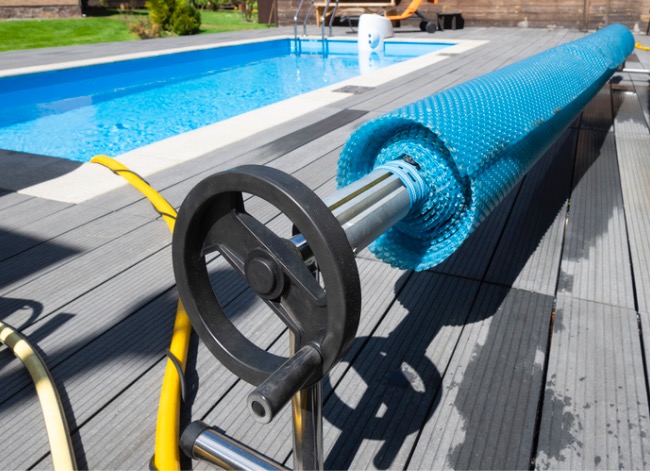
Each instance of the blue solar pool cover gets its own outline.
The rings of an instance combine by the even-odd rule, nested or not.
[[[340,187],[352,183],[383,163],[409,155],[421,166],[420,173],[430,187],[428,197],[403,220],[377,239],[370,247],[378,258],[399,268],[425,270],[442,262],[456,250],[469,235],[517,183],[603,86],[634,48],[634,39],[628,28],[621,25],[612,25],[579,40],[559,46],[403,107],[363,125],[348,140],[339,159],[337,181]]]

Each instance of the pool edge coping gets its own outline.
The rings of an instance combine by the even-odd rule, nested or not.
[[[155,57],[166,55],[190,52],[233,46],[288,39],[294,39],[293,35],[281,34],[265,37],[261,39],[250,39],[232,40],[221,42],[212,42],[204,44],[130,53],[122,54],[115,54],[101,57],[68,61],[7,69],[0,70],[0,78],[37,73],[63,70],[73,68],[90,66]],[[399,42],[416,42],[427,43],[432,42],[417,38],[400,39],[393,36],[389,40]],[[454,45],[463,40],[439,40],[435,43]],[[299,39],[310,40],[319,40],[322,38],[315,36],[300,36]],[[350,37],[336,36],[328,39],[339,40],[345,39],[350,41]]]

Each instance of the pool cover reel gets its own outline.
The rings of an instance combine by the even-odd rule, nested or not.
[[[450,256],[508,193],[603,86],[634,48],[634,39],[628,28],[621,25],[612,25],[576,41],[559,46],[493,72],[453,87],[368,122],[356,131],[347,142],[339,159],[337,182],[342,187],[356,181],[380,165],[409,155],[420,167],[419,172],[428,185],[428,196],[401,221],[377,239],[369,248],[382,260],[402,269],[426,270],[440,263]]]
[[[255,419],[267,424],[300,391],[294,405],[294,455],[297,469],[322,468],[322,425],[319,381],[338,363],[355,339],[361,308],[361,288],[354,254],[373,239],[372,249],[382,260],[401,268],[425,270],[441,262],[453,253],[590,101],[634,48],[634,40],[626,27],[614,25],[582,39],[548,51],[394,111],[359,128],[347,142],[339,160],[338,182],[343,188],[323,200],[301,182],[277,169],[258,165],[244,165],[206,177],[189,192],[180,209],[173,236],[172,255],[179,294],[196,331],[212,353],[238,377],[258,387],[248,395],[248,406]],[[254,344],[234,325],[222,307],[208,269],[206,255],[218,252],[292,332],[292,356],[280,357]],[[183,449],[192,456],[209,456],[215,462],[230,454],[231,445],[199,424],[184,440]],[[244,195],[253,195],[280,210],[294,224],[291,240],[277,235],[246,210],[249,201]]]

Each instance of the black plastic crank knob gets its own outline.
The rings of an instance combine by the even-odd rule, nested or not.
[[[211,352],[227,367],[239,377],[252,384],[259,385],[288,359],[267,352],[249,341],[229,320],[220,305],[209,279],[205,256],[217,250],[246,281],[254,292],[265,301],[301,341],[301,345],[313,347],[321,357],[320,365],[309,377],[304,386],[308,386],[318,381],[336,364],[355,338],[358,325],[361,302],[359,277],[353,254],[344,232],[334,216],[319,197],[298,180],[276,169],[260,166],[241,166],[206,178],[192,189],[181,206],[175,226],[172,251],[175,275],[180,297],[194,327]],[[309,266],[294,242],[278,236],[246,211],[243,193],[255,195],[270,203],[287,216],[304,237],[310,249]],[[314,260],[323,282],[322,287],[312,272]]]

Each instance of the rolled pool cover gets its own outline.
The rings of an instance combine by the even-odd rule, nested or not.
[[[564,44],[485,75],[458,85],[406,106],[364,124],[348,140],[339,159],[337,181],[340,187],[350,184],[382,164],[408,155],[420,166],[419,172],[429,187],[429,195],[408,216],[377,239],[370,247],[378,258],[396,267],[421,271],[433,267],[449,257],[507,194],[578,115],[634,49],[634,38],[627,27],[620,25],[611,25],[584,38]]]

